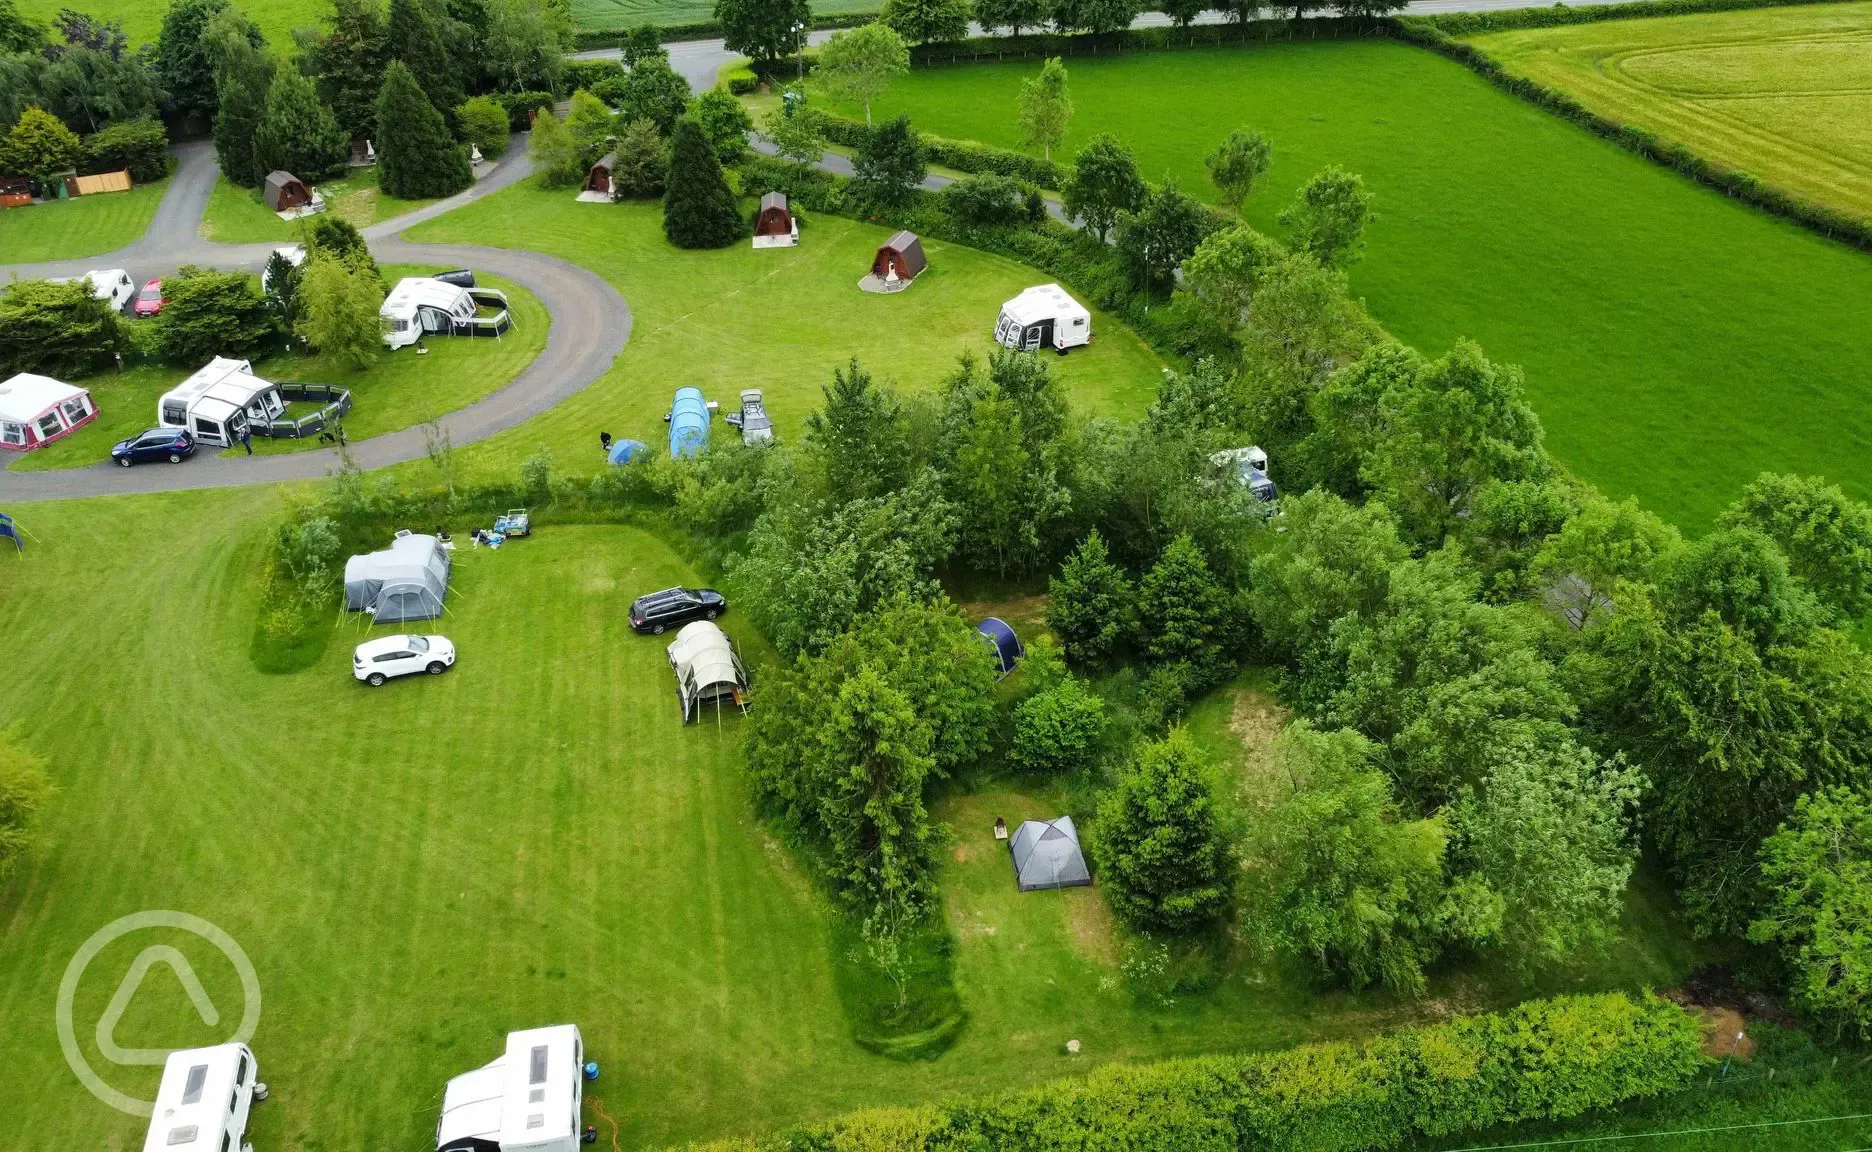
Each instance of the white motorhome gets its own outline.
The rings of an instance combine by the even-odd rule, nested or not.
[[[1002,306],[995,330],[995,341],[1005,347],[1032,351],[1049,347],[1063,355],[1069,349],[1089,344],[1092,336],[1091,314],[1056,283],[1028,288]]]
[[[123,269],[88,270],[82,277],[68,277],[52,278],[52,283],[69,283],[75,279],[85,281],[96,299],[110,303],[114,311],[121,312],[127,307],[135,294],[136,288],[127,271]]]
[[[1258,501],[1271,502],[1278,498],[1278,489],[1271,477],[1267,454],[1258,445],[1217,452],[1210,457],[1211,463],[1233,475],[1239,484],[1250,492]]]
[[[253,375],[249,361],[218,357],[160,398],[158,408],[158,425],[186,429],[199,442],[228,447],[238,442],[241,428],[265,427],[282,414],[286,407],[276,384]]]
[[[425,335],[499,336],[511,327],[507,297],[495,289],[469,288],[432,277],[411,277],[400,280],[380,308],[383,341],[391,350],[417,343]],[[494,308],[496,315],[482,317],[477,310],[482,307]]]
[[[213,1047],[174,1051],[167,1057],[143,1148],[145,1152],[252,1152],[246,1140],[251,1105],[266,1096],[264,1085],[257,1084],[258,1066],[253,1053],[245,1044],[232,1043]]]
[[[581,1034],[575,1025],[563,1025],[509,1033],[504,1054],[490,1064],[448,1081],[436,1137],[437,1152],[578,1152],[582,1134],[582,1074],[584,1059]]]

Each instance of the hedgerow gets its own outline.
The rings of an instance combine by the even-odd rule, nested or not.
[[[1414,1137],[1442,1136],[1497,1124],[1566,1117],[1683,1088],[1704,1067],[1700,1024],[1689,1012],[1653,996],[1632,997],[1615,993],[1531,1001],[1501,1013],[1467,1017],[1356,1042],[1315,1043],[1283,1051],[1102,1067],[1083,1079],[1061,1081],[1030,1090],[938,1106],[867,1111],[765,1137],[692,1145],[692,1152],[972,1152],[989,1147],[1004,1152],[1343,1152],[1396,1147]]]
[[[919,131],[918,140],[929,162],[968,173],[990,173],[1014,177],[1051,189],[1059,189],[1067,174],[1067,166],[1037,157],[972,141],[956,140]],[[846,147],[858,147],[869,129],[862,121],[822,113],[817,122],[823,136],[830,143]]]

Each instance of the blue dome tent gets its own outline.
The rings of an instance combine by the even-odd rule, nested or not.
[[[607,454],[608,462],[613,465],[627,464],[646,455],[649,449],[643,442],[631,439],[613,440]]]
[[[1011,626],[999,618],[989,617],[978,624],[975,629],[993,648],[999,675],[1005,676],[1014,669],[1019,659],[1025,656],[1024,647]]]
[[[669,424],[669,450],[672,458],[692,458],[707,449],[710,429],[710,414],[702,393],[694,387],[684,387],[676,391],[670,411],[666,417]]]

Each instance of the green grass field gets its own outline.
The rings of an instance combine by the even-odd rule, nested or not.
[[[992,347],[992,326],[1000,304],[1043,277],[1019,264],[959,246],[926,242],[930,268],[910,289],[891,296],[866,295],[856,287],[887,230],[831,216],[809,219],[796,249],[756,251],[744,243],[713,252],[680,252],[663,239],[658,205],[582,205],[568,193],[517,186],[410,229],[405,238],[422,243],[521,243],[588,267],[616,285],[634,312],[632,338],[611,371],[597,383],[533,421],[472,449],[467,459],[508,470],[544,442],[563,468],[597,465],[600,430],[657,444],[665,435],[662,419],[675,388],[691,384],[728,406],[741,387],[762,387],[781,438],[798,435],[805,416],[821,404],[820,386],[854,354],[876,375],[909,390],[936,388],[964,350],[984,357]],[[1100,314],[1093,347],[1048,361],[1078,404],[1098,414],[1140,414],[1153,396],[1161,365],[1157,357],[1114,319]]]
[[[647,23],[668,25],[713,21],[713,0],[571,0],[574,19],[581,29],[624,29]],[[830,15],[874,11],[882,7],[878,0],[815,0],[811,8],[815,15]]]
[[[430,354],[419,357],[408,349],[382,354],[372,366],[360,371],[319,356],[279,355],[256,361],[255,372],[266,379],[334,384],[353,389],[354,410],[344,421],[348,439],[360,439],[417,425],[470,404],[510,382],[544,347],[551,319],[534,294],[498,276],[485,276],[481,282],[508,293],[515,327],[500,340],[444,339],[429,341]],[[81,467],[106,459],[112,445],[153,425],[159,398],[192,371],[145,364],[119,373],[105,373],[78,382],[91,389],[100,417],[75,434],[12,462],[16,470],[36,470]],[[273,441],[257,437],[252,443],[256,454],[311,450],[321,447],[315,439]],[[388,280],[442,270],[433,266],[385,265],[381,269]]]
[[[222,243],[244,243],[293,240],[302,236],[302,221],[282,221],[277,214],[266,208],[257,190],[244,189],[221,177],[217,181],[204,216],[202,231],[207,238]],[[375,168],[356,171],[342,178],[318,184],[319,191],[326,199],[328,211],[360,228],[432,204],[434,200],[402,200],[383,194],[378,188]]]
[[[1712,193],[1489,86],[1457,64],[1396,42],[1358,40],[1071,59],[1069,66],[1076,113],[1065,150],[1069,154],[1097,129],[1111,130],[1135,148],[1147,177],[1174,175],[1186,189],[1213,197],[1200,160],[1234,126],[1254,126],[1273,140],[1273,170],[1247,205],[1248,220],[1269,231],[1300,182],[1329,162],[1361,172],[1378,199],[1367,255],[1351,274],[1354,290],[1394,334],[1433,355],[1469,335],[1496,359],[1522,364],[1556,456],[1614,497],[1633,494],[1678,523],[1700,529],[1759,469],[1793,469],[1825,475],[1864,499],[1872,490],[1861,464],[1872,447],[1872,311],[1872,259]],[[1038,65],[1025,63],[920,70],[897,82],[875,110],[884,115],[907,111],[926,130],[1015,146],[1015,92]]]
[[[1474,36],[1473,42],[1515,72],[1568,92],[1597,113],[1648,130],[1801,197],[1870,221],[1872,218],[1872,3],[1844,3],[1593,23]]]
[[[0,210],[0,264],[39,262],[104,254],[129,245],[143,236],[169,184],[165,181],[133,187],[129,192],[102,194],[11,209]]]
[[[901,1063],[869,1055],[851,1041],[833,984],[827,913],[807,882],[749,811],[734,717],[684,729],[674,709],[662,643],[628,633],[624,608],[639,591],[698,579],[656,538],[631,528],[547,526],[497,552],[459,552],[444,631],[462,653],[455,670],[368,690],[349,677],[349,647],[369,630],[347,619],[316,667],[287,677],[256,674],[248,660],[263,543],[280,493],[224,492],[79,502],[26,509],[34,548],[0,567],[0,625],[12,639],[0,684],[22,738],[47,758],[61,789],[45,819],[47,851],[0,890],[0,1017],[12,1022],[0,1082],[11,1120],[41,1145],[129,1149],[143,1126],[94,1102],[63,1065],[51,1006],[68,959],[89,935],[117,917],[150,908],[188,910],[226,929],[254,959],[265,1008],[254,1043],[275,1098],[257,1112],[256,1147],[414,1149],[431,1129],[444,1080],[490,1059],[505,1029],[573,1019],[605,1069],[587,1116],[626,1148],[774,1126],[863,1106],[996,1090],[1078,1072],[1109,1060],[1278,1045],[1498,1002],[1529,991],[1469,973],[1435,979],[1430,1000],[1407,1006],[1381,995],[1315,995],[1274,970],[1243,968],[1214,993],[1143,1008],[1126,994],[1109,920],[1095,891],[1017,896],[988,821],[1059,811],[1062,797],[994,789],[937,804],[957,834],[940,875],[958,940],[957,984],[972,1019],[955,1048],[934,1063]],[[226,1013],[239,1001],[232,967],[186,935],[128,937],[99,955],[75,999],[82,1049],[122,1091],[149,1090],[157,1072],[103,1064],[91,1028],[135,952],[155,942],[182,948]],[[168,1046],[217,1040],[159,968],[114,1034],[124,1046]],[[1684,957],[1651,958],[1642,942],[1556,986],[1667,983],[1682,976]],[[759,665],[766,649],[731,612],[725,623]],[[83,589],[83,612],[47,612]]]

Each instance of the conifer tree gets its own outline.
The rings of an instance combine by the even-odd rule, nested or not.
[[[380,188],[391,196],[407,199],[442,198],[465,189],[473,180],[466,149],[454,141],[441,114],[425,97],[410,69],[399,60],[390,63],[377,101],[376,118],[381,138],[377,145]]]
[[[320,101],[312,82],[294,68],[281,69],[268,89],[264,113],[254,141],[256,172],[284,170],[307,180],[322,179],[343,171],[348,158],[348,140],[330,108]]]
[[[259,168],[255,153],[256,136],[265,113],[266,95],[271,82],[273,65],[263,52],[244,43],[236,42],[231,44],[218,78],[218,110],[214,126],[214,138],[218,163],[224,176],[232,183],[248,187],[256,186],[265,174]]]
[[[742,222],[736,197],[727,183],[714,148],[695,120],[686,116],[676,121],[665,201],[664,231],[670,242],[681,248],[711,248],[727,246],[741,236]]]
[[[1094,843],[1103,885],[1114,911],[1131,926],[1150,931],[1184,932],[1216,919],[1232,899],[1230,854],[1203,757],[1185,732],[1178,728],[1164,740],[1144,746],[1100,805]]]
[[[405,64],[420,89],[434,108],[446,118],[464,101],[466,94],[458,77],[465,70],[451,51],[450,19],[446,7],[438,0],[391,0],[388,23],[389,56]]]
[[[1123,571],[1110,560],[1108,548],[1095,528],[1069,557],[1049,585],[1049,601],[1046,615],[1048,627],[1058,637],[1063,654],[1069,661],[1082,666],[1096,666],[1110,658],[1126,632],[1133,591]]]

